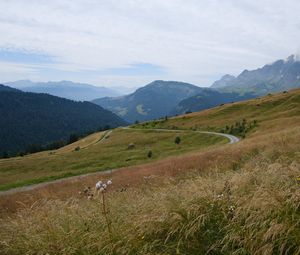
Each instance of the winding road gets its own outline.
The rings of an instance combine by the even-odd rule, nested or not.
[[[12,194],[20,192],[28,191],[43,187],[48,185],[49,184],[60,183],[66,180],[79,179],[86,177],[86,176],[104,174],[102,175],[109,174],[116,171],[118,169],[111,169],[113,170],[108,170],[92,173],[88,173],[86,174],[63,178],[57,180],[30,185],[22,187],[15,188],[8,190],[4,191],[0,191],[0,196],[3,196]],[[126,127],[122,127],[121,129],[128,130],[138,130],[143,131],[147,130],[161,132],[183,132],[208,134],[226,137],[229,141],[229,144],[233,144],[238,142],[241,140],[237,137],[229,134],[215,132],[205,131],[180,130],[168,129],[142,129]],[[106,139],[113,131],[109,130],[95,143],[99,143]]]
[[[129,130],[148,130],[152,131],[167,132],[192,132],[196,133],[209,134],[221,136],[226,137],[228,140],[229,138],[229,144],[231,144],[239,142],[240,140],[239,138],[233,135],[222,133],[206,131],[201,131],[183,130],[165,129],[140,129],[127,127],[123,127],[122,129]]]

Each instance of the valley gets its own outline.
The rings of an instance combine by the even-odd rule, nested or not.
[[[19,179],[52,173],[51,169],[63,169],[62,173],[73,171],[77,174],[82,170],[87,171],[94,169],[99,171],[104,164],[113,168],[123,166],[120,170],[101,174],[101,172],[76,178],[68,179],[31,190],[0,196],[0,203],[2,208],[1,232],[6,244],[0,247],[6,253],[20,254],[25,251],[50,251],[55,254],[63,249],[72,249],[78,253],[92,254],[96,251],[105,254],[136,254],[149,254],[176,253],[178,250],[190,254],[196,254],[211,249],[216,253],[220,252],[230,254],[237,248],[244,252],[255,253],[262,250],[269,254],[280,254],[279,249],[299,251],[298,223],[300,218],[298,210],[299,200],[299,185],[297,179],[300,175],[299,147],[300,131],[300,90],[296,89],[238,103],[230,103],[207,110],[176,117],[136,124],[129,129],[116,129],[104,139],[105,133],[98,133],[53,152],[43,152],[22,157],[1,160],[1,170],[5,167],[11,169],[5,178]],[[113,184],[107,195],[110,211],[109,216],[112,223],[112,241],[109,237],[105,220],[101,215],[98,194],[90,200],[80,192],[88,186],[93,187],[98,179],[112,179]],[[197,131],[228,132],[224,127],[244,122],[252,124],[255,119],[256,125],[247,131],[244,139],[237,143],[228,144],[228,140],[219,136],[197,134]],[[174,142],[175,136],[180,136],[181,142],[178,147]],[[150,147],[153,153],[153,159],[146,157]],[[134,149],[127,149],[130,143],[134,143]],[[3,178],[7,171],[0,171]],[[253,241],[253,234],[259,237]],[[7,219],[7,214],[15,220]],[[270,232],[274,233],[270,236],[265,235]],[[78,146],[83,148],[75,151]]]

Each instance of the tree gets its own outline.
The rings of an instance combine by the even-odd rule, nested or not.
[[[41,145],[37,144],[32,144],[28,146],[26,150],[26,152],[33,153],[34,153],[38,152],[43,151],[43,147]]]
[[[109,130],[111,128],[110,125],[105,125],[104,128],[104,130]]]
[[[77,141],[78,141],[79,138],[77,134],[71,134],[69,138],[69,144],[73,143]]]
[[[177,144],[180,144],[181,140],[182,139],[178,136],[176,137],[174,142]]]
[[[152,153],[151,149],[149,152],[148,150],[147,156],[148,158],[152,158],[153,153]]]
[[[2,154],[2,158],[9,158],[9,155],[7,151],[4,151]]]

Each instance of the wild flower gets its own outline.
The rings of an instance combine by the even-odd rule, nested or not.
[[[95,186],[97,192],[101,194],[102,213],[106,221],[107,226],[110,237],[111,241],[112,240],[112,236],[111,221],[108,216],[109,214],[108,206],[107,204],[107,200],[105,196],[106,191],[108,187],[108,186],[112,184],[112,180],[108,180],[106,183],[101,181],[98,181]]]
[[[96,184],[96,190],[100,190],[100,189],[102,186],[102,181],[98,181]]]
[[[230,205],[232,206],[229,206],[229,211],[232,212],[235,210],[235,206],[234,205]]]
[[[223,192],[222,194],[217,195],[218,200],[219,199],[222,199],[224,196]]]
[[[108,180],[106,183],[101,181],[98,181],[95,186],[96,190],[102,192],[106,191],[107,187],[112,184],[112,180]]]

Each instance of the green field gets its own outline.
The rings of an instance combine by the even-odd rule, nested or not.
[[[176,155],[192,151],[203,149],[213,145],[226,143],[227,139],[223,137],[213,135],[201,134],[190,132],[182,133],[150,131],[148,130],[127,130],[117,129],[112,132],[109,137],[97,143],[101,137],[100,133],[94,134],[80,141],[55,151],[51,151],[43,152],[16,158],[4,159],[0,160],[0,190],[6,190],[13,188],[57,179],[72,176],[133,165],[150,162],[154,160],[163,158],[172,155]],[[181,143],[177,146],[174,141],[177,134],[181,139]],[[127,149],[130,142],[136,146],[132,149]],[[152,158],[148,158],[147,153],[152,150]],[[76,152],[75,147],[82,148]]]

